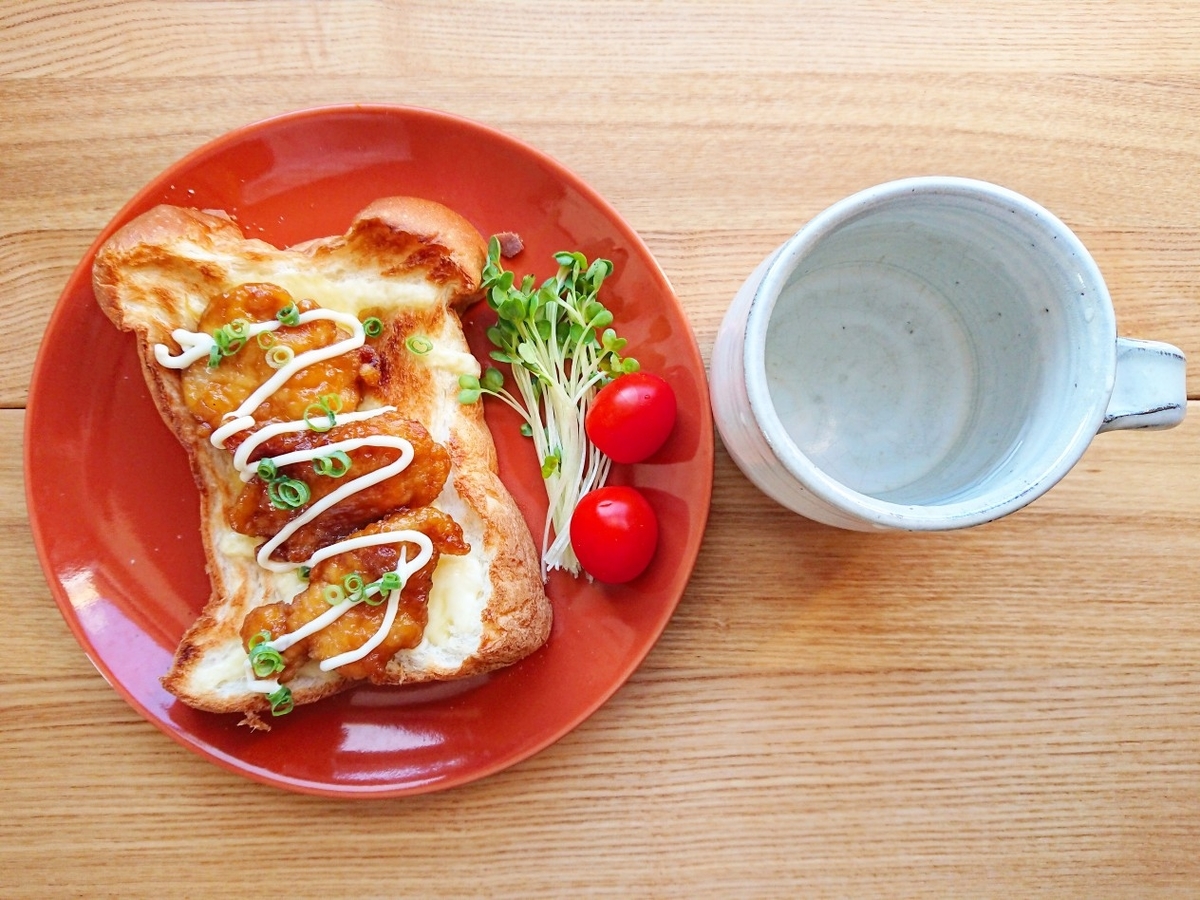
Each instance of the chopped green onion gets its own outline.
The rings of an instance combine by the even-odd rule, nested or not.
[[[238,318],[215,330],[212,334],[214,345],[209,351],[208,368],[214,368],[219,365],[222,358],[230,356],[236,353],[245,345],[250,324],[243,318]]]
[[[276,338],[272,331],[262,331],[256,337],[256,342],[261,349],[268,350],[276,343]]]
[[[294,352],[290,347],[280,344],[272,347],[266,353],[266,361],[269,366],[274,369],[280,369],[286,366],[294,359]]]
[[[307,566],[300,566],[297,571],[298,577],[302,580],[309,580],[311,573],[311,567]]]
[[[342,400],[340,395],[331,393],[321,396],[319,400],[307,406],[303,415],[303,419],[310,429],[319,432],[328,431],[336,425],[336,413],[342,409]],[[321,414],[325,415],[327,422],[320,419]]]
[[[267,484],[269,500],[278,509],[295,509],[307,503],[311,496],[311,491],[304,481],[290,477],[280,471],[272,458],[262,458],[257,464],[256,473],[261,480]]]
[[[376,337],[382,333],[383,327],[382,319],[372,316],[364,320],[362,324],[367,337]]]
[[[244,344],[244,338],[237,337],[229,330],[230,326],[224,326],[213,333],[213,337],[223,357],[232,355],[238,351]]]
[[[308,502],[311,496],[310,490],[305,482],[290,478],[282,478],[271,483],[268,490],[271,503],[277,508],[284,509],[296,509]]]
[[[430,352],[433,348],[433,343],[425,337],[419,336],[414,336],[409,338],[406,344],[407,348],[413,353],[417,355],[424,355]]]
[[[251,637],[248,643],[248,651],[253,651],[256,647],[265,642],[271,640],[271,633],[266,630],[262,630]]]
[[[353,602],[357,602],[363,598],[363,593],[365,589],[365,583],[361,575],[357,573],[352,573],[343,578],[342,585],[346,593],[346,598]]]
[[[323,432],[330,430],[334,425],[336,421],[336,417],[324,410],[319,403],[314,403],[305,408],[303,419],[307,426],[314,431]],[[320,413],[325,413],[327,421],[322,421],[319,417]]]
[[[403,588],[403,582],[398,572],[393,571],[386,573],[378,580],[366,586],[363,598],[366,604],[373,607],[381,605],[393,591]]]
[[[322,592],[324,599],[331,605],[338,605],[346,600],[346,594],[344,588],[340,585],[334,584],[330,584],[325,586]]]
[[[349,456],[343,450],[337,450],[327,456],[316,457],[313,461],[314,470],[323,475],[335,478],[341,478],[350,470],[352,462]]]
[[[294,326],[299,325],[299,311],[294,303],[290,303],[279,311],[275,317],[283,324],[289,326]]]
[[[282,656],[279,651],[268,643],[264,642],[258,644],[249,651],[249,660],[256,677],[265,678],[283,670],[285,666]]]
[[[272,705],[270,706],[272,716],[281,716],[290,713],[294,707],[294,703],[291,691],[286,685],[281,685],[279,689],[267,696],[267,700]]]

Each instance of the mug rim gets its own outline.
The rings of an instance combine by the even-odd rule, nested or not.
[[[941,530],[973,526],[1000,518],[1030,503],[1059,481],[1080,458],[1103,423],[1115,377],[1117,335],[1114,309],[1106,284],[1094,259],[1075,233],[1053,213],[1022,194],[989,182],[954,176],[921,176],[891,181],[870,187],[835,202],[807,222],[775,252],[751,298],[746,320],[743,360],[743,375],[752,416],[772,453],[804,491],[836,509],[880,527],[910,530]],[[783,287],[804,258],[825,238],[839,228],[907,194],[950,195],[996,206],[1008,205],[1044,221],[1076,258],[1096,302],[1094,328],[1104,328],[1111,336],[1111,352],[1092,362],[1101,366],[1102,385],[1078,411],[1074,428],[1065,436],[1051,462],[1032,478],[1022,481],[992,503],[988,496],[932,506],[891,502],[862,493],[831,477],[805,454],[787,432],[774,407],[767,383],[765,352],[767,327]]]

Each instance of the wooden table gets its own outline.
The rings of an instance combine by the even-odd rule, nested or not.
[[[175,745],[131,710],[88,664],[51,599],[32,546],[24,505],[21,439],[31,366],[46,321],[69,272],[120,205],[166,165],[223,131],[280,112],[340,101],[403,103],[447,110],[500,128],[556,157],[609,199],[645,238],[678,291],[706,359],[725,307],[753,265],[811,215],[852,191],[905,174],[958,174],[996,181],[1041,201],[1077,230],[1107,275],[1123,334],[1169,340],[1200,360],[1200,7],[1140,0],[1079,3],[843,0],[399,2],[6,2],[0,5],[0,422],[0,522],[8,551],[0,635],[0,896],[484,896],[1197,896],[1200,892],[1200,479],[1200,409],[1174,432],[1103,435],[1056,490],[1007,520],[959,534],[878,536],[842,532],[793,517],[756,492],[718,444],[712,515],[693,579],[665,635],[628,684],[584,724],[544,752],[498,775],[446,792],[390,801],[340,802],[284,793],[229,774]]]

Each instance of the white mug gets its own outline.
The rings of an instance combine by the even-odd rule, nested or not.
[[[1181,422],[1186,409],[1185,356],[1172,345],[1117,338],[1113,307],[1100,271],[1078,238],[1054,215],[1018,193],[984,182],[952,177],[921,177],[881,184],[844,199],[815,217],[758,267],[738,292],[718,332],[711,360],[711,394],[716,425],[733,460],[762,491],[793,511],[826,524],[852,529],[943,530],[977,525],[1013,512],[1046,492],[1073,466],[1098,432],[1126,428],[1169,428]]]

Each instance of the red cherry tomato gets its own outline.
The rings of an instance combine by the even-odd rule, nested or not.
[[[644,460],[660,449],[667,439],[676,421],[677,405],[675,393],[665,380],[648,372],[635,372],[620,376],[599,390],[585,418],[585,429],[592,443],[616,463],[634,463]]]
[[[634,488],[623,486],[606,486],[585,494],[578,503],[571,520],[570,535],[573,549],[583,568],[596,580],[614,584],[630,581],[646,569],[655,553],[658,537],[657,519],[651,506],[642,494]]]

